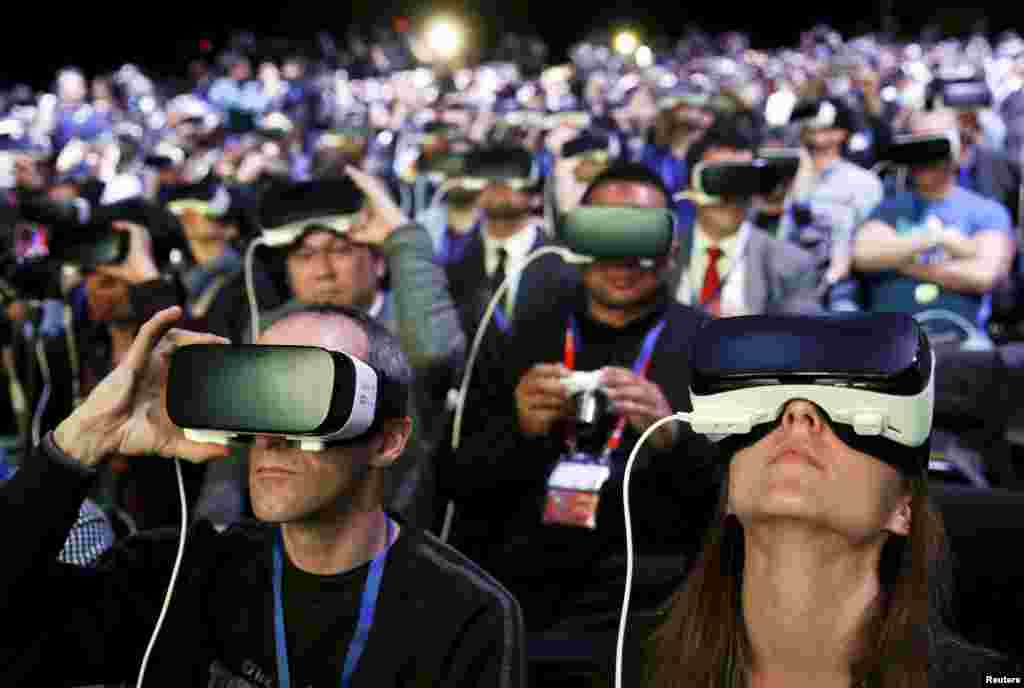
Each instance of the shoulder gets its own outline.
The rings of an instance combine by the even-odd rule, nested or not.
[[[893,213],[900,213],[909,212],[912,208],[915,202],[913,193],[909,191],[897,191],[885,195],[874,214]]]
[[[402,567],[409,581],[417,587],[429,592],[431,599],[442,604],[486,609],[516,625],[520,623],[521,611],[517,600],[504,586],[472,560],[428,532],[407,526],[400,541],[401,547],[396,543],[396,553],[403,558]]]
[[[666,311],[666,328],[672,338],[688,338],[693,336],[705,323],[710,322],[710,318],[701,310],[679,302],[673,299],[669,304]]]
[[[762,231],[751,231],[750,242],[752,252],[762,254],[770,258],[770,264],[780,271],[788,272],[794,269],[811,269],[814,264],[814,257],[811,253],[790,241],[783,240],[772,236]]]
[[[969,212],[977,222],[982,224],[976,229],[1010,229],[1012,221],[1008,210],[999,202],[958,186],[954,190],[951,200],[954,204]]]
[[[855,184],[859,187],[867,187],[876,188],[880,193],[884,186],[877,174],[858,165],[848,161],[844,160],[840,162],[840,166],[843,182],[851,182]]]

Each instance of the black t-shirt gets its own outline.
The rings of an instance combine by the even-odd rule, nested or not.
[[[93,478],[55,448],[48,434],[40,451],[0,488],[0,521],[16,524],[0,576],[0,617],[19,620],[0,629],[0,686],[89,685],[135,682],[145,649],[160,613],[177,552],[178,534],[171,529],[141,533],[116,545],[92,571],[61,564],[56,560]],[[373,622],[365,649],[353,678],[353,686],[515,688],[526,684],[521,612],[513,597],[481,568],[429,534],[405,525],[388,553]],[[207,521],[199,521],[190,528],[173,597],[146,670],[146,687],[273,688],[277,687],[274,622],[273,553],[278,526],[246,522],[218,534]],[[293,569],[282,574],[291,687],[337,686],[356,621],[368,565],[336,577],[309,576]]]
[[[292,686],[336,686],[342,673],[346,656],[356,628],[362,595],[368,576],[369,562],[342,574],[323,576],[309,573],[295,567],[288,557],[284,557],[282,589],[286,637]]]

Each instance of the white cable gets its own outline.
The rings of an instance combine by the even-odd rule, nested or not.
[[[179,491],[181,514],[181,527],[178,550],[167,591],[164,599],[163,606],[143,659],[138,678],[135,688],[141,688],[152,651],[169,608],[174,588],[179,572],[183,557],[186,537],[187,519],[187,505],[180,459],[175,459],[175,468]]]
[[[264,245],[268,245],[264,238],[260,237],[253,240],[247,248],[244,263],[244,269],[246,289],[250,311],[250,319],[251,343],[255,344],[259,335],[259,314],[254,282],[254,259],[255,249],[259,246]]]
[[[429,204],[428,208],[434,208],[439,204],[443,196],[453,188],[458,187],[458,178],[452,178],[443,182],[434,193]]]
[[[659,420],[652,424],[639,438],[631,452],[625,468],[623,483],[623,500],[626,537],[627,565],[625,588],[616,648],[615,688],[622,688],[623,655],[629,604],[633,577],[634,559],[631,519],[629,501],[629,481],[633,465],[640,449],[649,436],[663,425],[672,421],[688,422],[690,417],[689,413],[676,413]]]
[[[592,262],[591,258],[576,254],[564,247],[558,246],[545,246],[529,254],[517,268],[509,272],[493,296],[482,318],[474,339],[464,372],[458,396],[452,434],[452,449],[457,451],[461,438],[461,425],[471,373],[486,329],[500,300],[504,298],[505,293],[509,287],[511,278],[520,273],[534,260],[544,255],[551,254],[559,255],[568,263],[580,264]]]
[[[81,394],[80,359],[74,329],[74,323],[73,310],[71,304],[65,303],[64,308],[64,318],[65,334],[68,347],[70,366],[71,364],[71,375],[73,411],[82,403]]]
[[[52,388],[52,381],[45,350],[45,344],[41,334],[37,330],[35,351],[44,382],[44,387],[33,418],[32,427],[32,437],[33,447],[37,447],[40,443],[41,439],[41,428],[43,415],[48,404]]]

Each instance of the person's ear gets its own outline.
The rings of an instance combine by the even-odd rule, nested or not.
[[[411,435],[412,427],[412,419],[408,417],[388,419],[382,422],[382,427],[371,440],[371,451],[372,455],[369,462],[371,466],[378,468],[385,468],[394,464],[403,453]]]
[[[890,516],[885,526],[885,530],[897,535],[905,536],[909,535],[912,523],[911,496],[905,496],[900,498],[899,504]]]

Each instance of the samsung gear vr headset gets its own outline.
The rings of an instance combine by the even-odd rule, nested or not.
[[[691,413],[686,414],[693,430],[717,442],[737,435],[751,443],[774,428],[789,400],[802,399],[816,404],[827,416],[831,426],[847,444],[907,472],[919,472],[927,466],[934,402],[934,356],[924,333],[910,314],[854,314],[815,316],[746,316],[711,320],[699,330],[692,349]]]
[[[185,435],[194,441],[224,443],[241,436],[270,435],[298,442],[304,451],[321,451],[327,443],[336,443],[360,437],[374,429],[381,419],[406,416],[406,388],[364,362],[346,353],[308,346],[242,345],[190,345],[176,350],[172,357],[168,374],[167,409],[171,422],[185,430]]]

